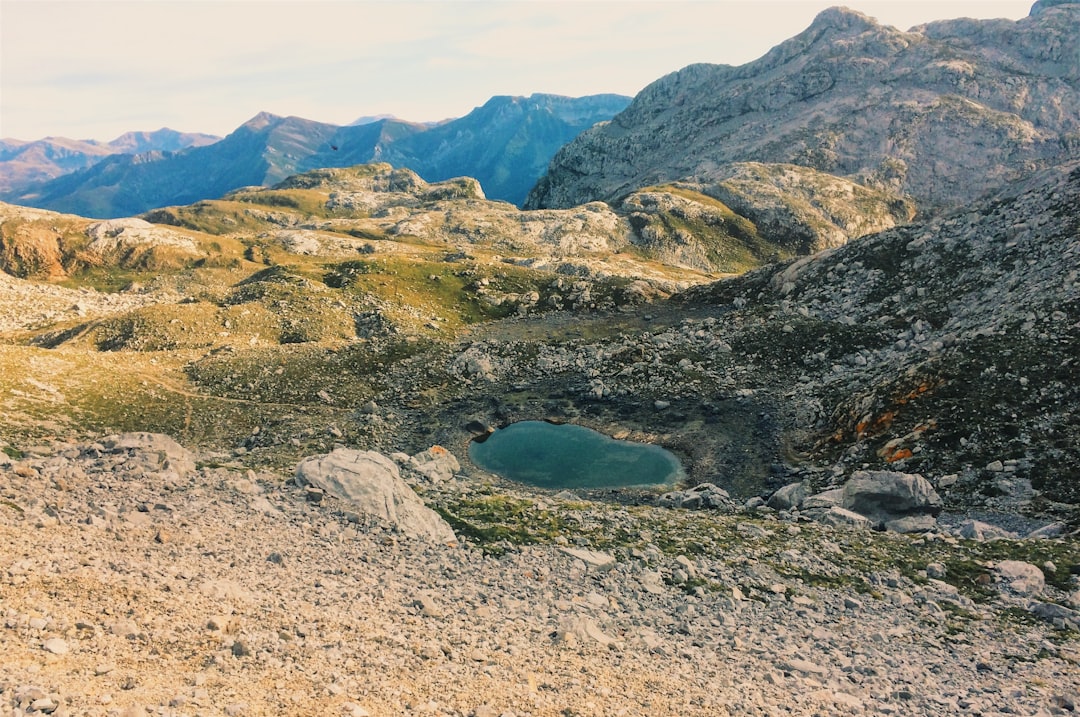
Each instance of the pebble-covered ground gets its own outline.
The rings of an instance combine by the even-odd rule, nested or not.
[[[0,468],[0,714],[107,715],[611,715],[1069,715],[1080,701],[1080,636],[1067,620],[1039,620],[1025,610],[1033,599],[1066,608],[1078,586],[1065,563],[1010,575],[989,567],[974,580],[989,583],[990,598],[974,600],[943,576],[979,547],[948,535],[896,536],[780,520],[774,515],[713,515],[690,511],[597,504],[564,496],[515,496],[582,526],[533,545],[439,545],[407,537],[329,498],[317,503],[285,476],[253,472],[138,448],[112,448],[99,444],[53,444],[26,451]],[[460,476],[438,487],[418,485],[431,502],[494,500],[489,489]],[[922,552],[950,559],[909,575],[876,556]],[[594,523],[602,519],[627,545],[596,550]],[[1077,556],[1074,536],[1038,542],[1061,555]],[[672,537],[711,527],[680,547],[655,530],[666,524]]]

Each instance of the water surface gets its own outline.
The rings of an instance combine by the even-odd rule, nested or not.
[[[616,440],[590,429],[571,424],[558,425],[540,421],[522,421],[495,431],[484,440],[474,440],[469,447],[469,455],[473,462],[486,470],[508,479],[548,489],[580,489],[662,485],[672,483],[683,477],[680,461],[667,450],[655,445]]]

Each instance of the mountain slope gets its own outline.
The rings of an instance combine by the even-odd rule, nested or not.
[[[613,202],[638,187],[676,180],[708,181],[734,161],[778,162],[802,165],[911,196],[923,211],[955,206],[1035,170],[1080,155],[1080,70],[1075,59],[1075,28],[1080,21],[1080,4],[1044,7],[1018,22],[961,20],[936,23],[903,32],[845,8],[834,8],[821,13],[806,31],[774,48],[762,58],[741,67],[695,64],[652,83],[613,121],[588,131],[560,151],[527,200],[526,207],[562,207],[599,199]]]
[[[974,502],[1030,500],[1032,486],[1052,500],[1080,503],[1080,426],[1074,410],[1080,395],[1080,281],[1080,213],[1080,162],[1037,174],[970,207],[929,222],[895,228],[804,259],[689,291],[680,300],[687,306],[705,305],[746,307],[728,317],[724,339],[752,367],[759,387],[798,385],[798,391],[784,394],[797,429],[806,431],[803,446],[822,464],[854,469],[863,465],[958,477],[952,492]]]
[[[74,140],[57,137],[51,137],[36,141],[0,140],[0,194],[8,194],[92,166],[108,156],[119,154],[132,154],[157,150],[174,151],[189,147],[202,146],[218,141],[219,137],[195,133],[183,133],[164,128],[153,132],[129,132],[107,143],[90,140]]]
[[[379,159],[401,167],[412,169],[429,181],[438,181],[464,175],[479,179],[487,197],[505,200],[520,205],[557,150],[596,123],[608,120],[629,105],[629,98],[618,95],[603,95],[575,98],[544,94],[534,94],[529,97],[496,96],[462,118],[445,123],[391,145]]]
[[[369,162],[388,161],[398,167],[412,169],[433,182],[466,175],[478,178],[491,198],[520,202],[539,176],[556,150],[584,129],[617,113],[630,99],[612,94],[573,99],[548,95],[534,95],[529,98],[497,97],[463,118],[432,126],[385,118],[359,125],[340,126],[261,112],[217,144],[178,151],[158,151],[110,157],[96,165],[20,191],[0,192],[0,198],[13,203],[99,218],[127,216],[157,208],[219,197],[237,188],[254,185],[270,186],[296,173],[324,167],[346,167]],[[128,144],[138,146],[137,136],[125,137]]]
[[[154,152],[110,157],[89,169],[61,177],[31,192],[12,198],[11,202],[91,217],[131,216],[159,206],[183,204],[220,196],[241,186],[274,184],[295,173],[331,162],[331,154],[340,162],[353,165],[355,157],[371,156],[387,138],[414,131],[411,125],[386,121],[360,127],[341,127],[293,117],[283,118],[262,112],[222,140],[212,145],[176,152]]]

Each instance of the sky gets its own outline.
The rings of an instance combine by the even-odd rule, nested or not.
[[[422,2],[379,0],[0,0],[0,138],[31,140],[51,136],[108,141],[127,131],[168,128],[224,136],[261,111],[344,125],[364,116],[390,114],[410,121],[430,121],[463,116],[495,95],[525,95],[541,92],[572,96],[611,93],[633,96],[650,82],[695,62],[743,65],[806,28],[821,10],[840,3],[902,30],[938,19],[961,17],[1018,19],[1028,14],[1033,0],[655,0],[427,0]]]

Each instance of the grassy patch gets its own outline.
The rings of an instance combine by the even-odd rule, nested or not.
[[[688,206],[677,203],[668,210],[637,212],[630,217],[631,223],[645,242],[646,253],[660,257],[673,246],[691,241],[697,243],[711,270],[724,273],[739,273],[793,256],[788,249],[763,237],[753,222],[735,212],[719,200],[689,189],[670,185],[663,185],[640,190],[668,195],[693,203]]]
[[[207,355],[186,366],[186,374],[200,388],[215,396],[266,403],[327,404],[348,407],[355,407],[373,398],[380,391],[386,388],[396,364],[423,354],[432,348],[431,342],[388,339],[384,341],[332,347],[320,345],[296,345],[238,350]]]
[[[466,499],[449,504],[436,505],[436,509],[451,526],[458,536],[475,544],[486,552],[498,554],[506,551],[505,544],[522,545],[553,542],[557,537],[567,535],[572,529],[570,524],[557,512],[537,507],[532,501],[502,496],[495,495],[486,497]]]

